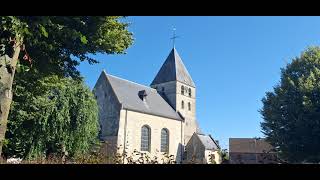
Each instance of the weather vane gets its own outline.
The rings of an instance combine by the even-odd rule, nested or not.
[[[177,28],[173,28],[173,37],[169,39],[172,39],[173,41],[173,47],[175,47],[175,39],[179,37],[178,35],[177,37],[175,33],[176,29]]]

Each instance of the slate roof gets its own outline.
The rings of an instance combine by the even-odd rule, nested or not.
[[[201,134],[196,134],[200,140],[201,142],[204,146],[206,150],[214,150],[219,149],[218,145],[216,143],[210,136]]]
[[[136,111],[148,114],[160,116],[178,120],[183,120],[176,111],[161,97],[155,89],[133,82],[108,74],[104,70],[103,72],[111,85],[113,90],[117,97],[120,103],[122,104],[124,109]],[[146,96],[144,102],[139,96],[139,92],[143,91],[145,89]]]
[[[152,85],[168,82],[173,81],[178,81],[190,86],[195,87],[195,85],[190,75],[182,61],[176,49],[174,48],[173,48],[165,61],[156,76],[151,84]]]
[[[255,139],[253,138],[230,138],[229,141],[229,152],[231,153],[235,152],[240,153],[238,152],[245,153],[260,153],[267,152],[273,149],[273,147],[267,142],[262,138],[255,141]]]

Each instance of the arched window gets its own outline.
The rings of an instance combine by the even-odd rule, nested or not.
[[[188,94],[189,92],[189,97],[191,97],[191,88],[189,88]]]
[[[182,101],[181,104],[181,109],[184,109],[184,101]]]
[[[169,151],[169,133],[168,129],[164,128],[161,130],[161,152],[165,152],[168,153]]]
[[[181,95],[184,95],[184,86],[181,86]]]
[[[191,104],[192,103],[188,102],[188,110],[191,111]]]
[[[150,153],[151,139],[151,130],[149,126],[145,125],[141,128],[141,151],[149,151]]]

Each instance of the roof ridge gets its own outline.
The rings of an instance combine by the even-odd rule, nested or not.
[[[177,66],[177,64],[176,64],[178,60],[176,59],[180,59],[179,61],[181,62],[178,62],[182,64],[183,71],[184,70],[190,79],[191,82],[189,83],[192,83],[187,85],[192,86],[194,85],[195,86],[194,82],[190,74],[183,61],[177,50],[174,48],[174,54],[178,55],[177,56],[177,58],[175,58],[175,67],[176,65],[175,69]],[[178,71],[176,71],[176,80],[178,76],[178,73],[177,75]],[[186,84],[185,82],[182,83]]]
[[[176,49],[174,46],[172,50],[173,52],[174,62],[175,76],[175,80],[177,81],[178,75],[177,66],[178,68],[177,63],[176,53],[179,58],[179,54],[178,54]]]
[[[106,76],[110,76],[114,78],[121,79],[119,80],[127,81],[127,82],[141,86],[143,86],[150,89],[150,90],[154,91],[155,89],[151,87],[141,84],[140,84],[136,82],[131,81],[117,76],[109,74],[105,72],[106,74]]]

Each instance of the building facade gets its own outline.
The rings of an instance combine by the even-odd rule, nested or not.
[[[176,49],[173,48],[149,87],[108,74],[104,70],[101,74],[93,90],[97,100],[99,108],[100,139],[107,142],[109,147],[107,151],[112,153],[119,152],[134,153],[135,151],[144,152],[152,157],[155,156],[160,157],[164,154],[173,155],[177,163],[181,163],[183,158],[185,147],[194,133],[200,132],[196,117],[196,86],[181,59]]]
[[[220,147],[218,143],[210,136],[198,133],[194,133],[191,138],[188,142],[185,148],[184,156],[184,161],[185,163],[189,163],[191,161],[195,163],[206,164],[221,164],[222,161],[220,153]]]
[[[231,164],[271,164],[276,163],[277,158],[277,154],[273,151],[273,147],[267,142],[262,138],[230,138],[229,141],[229,160]]]

